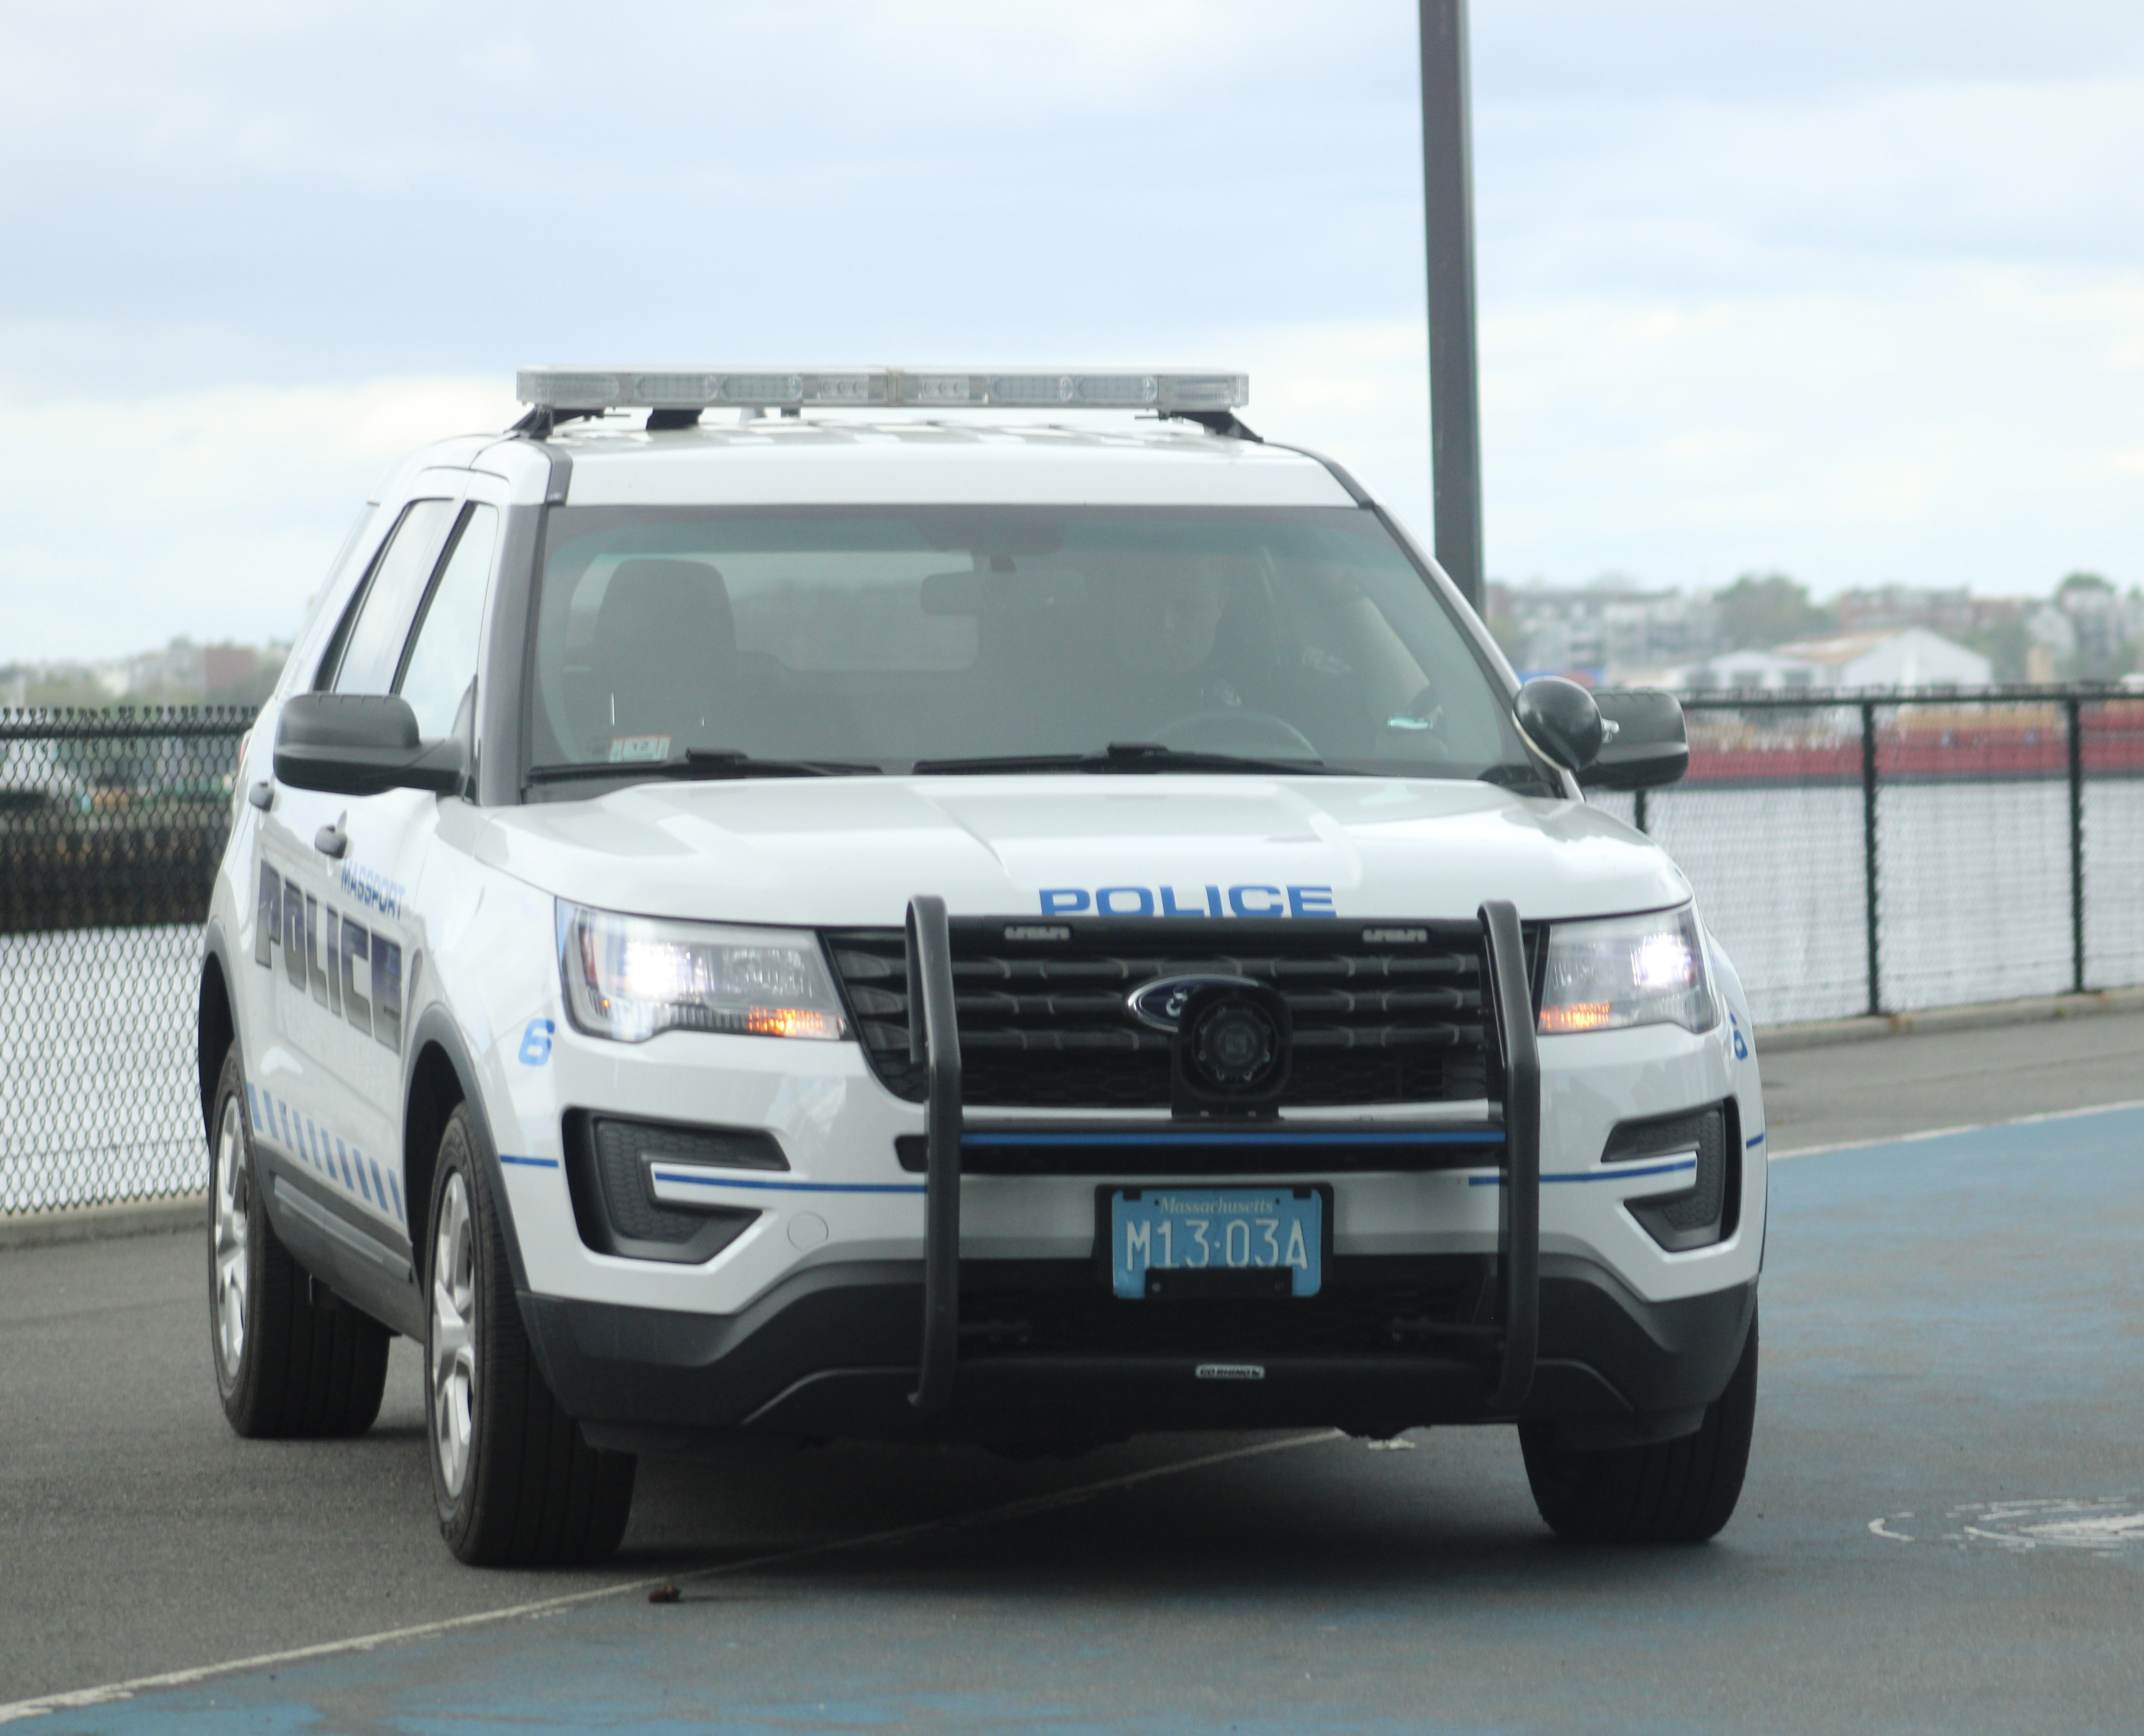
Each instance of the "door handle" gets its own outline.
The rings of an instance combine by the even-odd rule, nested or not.
[[[340,816],[336,821],[321,827],[315,833],[314,847],[321,854],[333,859],[340,859],[345,855],[350,842],[343,826],[345,816]]]

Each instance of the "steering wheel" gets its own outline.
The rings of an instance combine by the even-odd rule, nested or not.
[[[1255,757],[1318,760],[1323,757],[1318,747],[1303,732],[1281,717],[1265,712],[1235,708],[1207,710],[1174,719],[1160,726],[1156,736],[1164,746],[1182,751],[1237,753]]]

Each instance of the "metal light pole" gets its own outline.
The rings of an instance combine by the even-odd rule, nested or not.
[[[1467,0],[1419,0],[1422,132],[1427,275],[1435,556],[1477,613],[1484,607],[1467,7]]]

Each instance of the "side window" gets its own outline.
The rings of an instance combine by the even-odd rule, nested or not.
[[[413,617],[454,518],[454,503],[429,498],[414,502],[406,508],[357,599],[353,622],[338,635],[342,641],[323,662],[324,678],[332,667],[331,688],[343,693],[385,693],[389,692]]]
[[[483,609],[498,531],[499,511],[493,506],[477,503],[467,509],[445,565],[425,599],[396,691],[409,702],[417,718],[420,736],[428,740],[446,735],[452,728],[461,699],[477,672]]]

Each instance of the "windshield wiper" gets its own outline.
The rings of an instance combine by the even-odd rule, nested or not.
[[[881,775],[882,766],[863,762],[757,757],[737,750],[692,748],[663,761],[563,763],[532,766],[528,775],[530,784],[602,778],[663,778],[689,781]]]
[[[1021,755],[918,760],[911,769],[914,775],[950,775],[1065,771],[1083,773],[1195,771],[1252,772],[1286,775],[1327,775],[1331,769],[1320,759],[1278,760],[1208,751],[1179,751],[1151,742],[1113,742],[1103,751],[1073,754]]]

